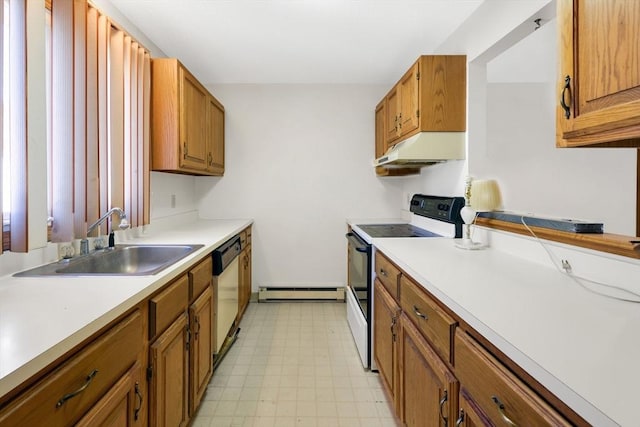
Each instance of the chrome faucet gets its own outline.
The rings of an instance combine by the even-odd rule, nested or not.
[[[127,215],[122,209],[118,207],[114,207],[104,214],[96,221],[88,227],[86,235],[89,236],[93,232],[95,228],[99,226],[110,217],[113,213],[117,213],[120,219],[119,229],[123,230],[129,228],[130,224],[127,220]],[[80,245],[81,250],[80,251],[82,255],[86,255],[89,251],[88,244],[88,240],[85,236],[85,238],[81,240]],[[113,247],[111,235],[110,237],[110,242],[109,246]],[[110,233],[113,234],[113,229]]]

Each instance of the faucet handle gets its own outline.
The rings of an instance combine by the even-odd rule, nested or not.
[[[108,244],[109,248],[113,248],[115,245],[115,238],[114,231],[111,231],[109,235],[109,237]]]
[[[87,255],[89,252],[89,244],[88,239],[82,239],[80,242],[80,255]]]

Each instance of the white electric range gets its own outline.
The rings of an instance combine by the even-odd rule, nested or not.
[[[375,257],[375,249],[374,240],[382,238],[461,238],[463,221],[460,216],[460,211],[465,202],[463,197],[446,197],[415,194],[410,201],[411,220],[406,223],[351,224],[351,232],[347,233],[348,247],[348,279],[346,296],[347,306],[347,319],[364,367],[377,370],[373,356],[373,315],[375,307],[373,305],[373,284],[376,276],[373,261]]]

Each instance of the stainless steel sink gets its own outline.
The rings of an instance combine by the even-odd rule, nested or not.
[[[85,256],[56,262],[15,274],[16,277],[41,276],[82,276],[105,275],[152,275],[157,273],[204,246],[202,245],[116,245],[116,248],[97,251]]]

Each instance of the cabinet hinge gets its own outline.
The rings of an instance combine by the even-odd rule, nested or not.
[[[416,110],[416,117],[419,118],[420,116],[420,111],[418,110]]]
[[[147,380],[151,380],[151,379],[153,375],[153,368],[150,364],[150,366],[148,366],[146,372]]]
[[[420,74],[419,71],[416,75],[416,80],[420,80]]]

